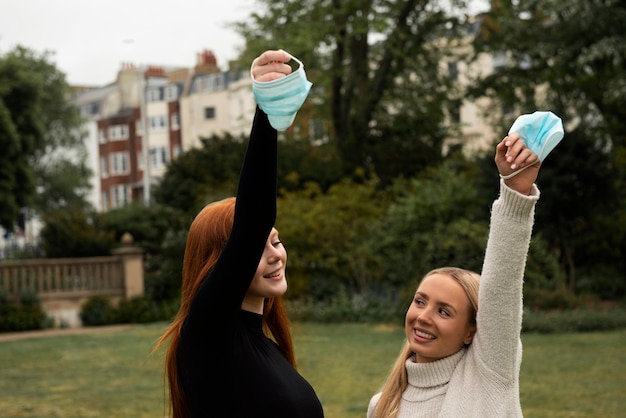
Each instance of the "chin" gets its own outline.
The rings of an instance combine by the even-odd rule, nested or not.
[[[288,288],[288,287],[285,282],[284,288],[283,286],[282,289],[277,292],[279,293],[275,296],[282,296],[287,292]]]
[[[283,296],[286,292],[288,288],[287,283],[283,281],[283,282],[275,284],[275,288],[274,286],[273,288],[268,290],[268,294],[267,297],[278,297]]]

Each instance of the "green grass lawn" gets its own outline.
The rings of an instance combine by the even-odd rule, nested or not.
[[[152,345],[164,328],[163,323],[84,335],[71,335],[0,342],[0,417],[65,417],[162,417],[165,411],[162,366],[162,354],[150,355]],[[626,417],[626,330],[614,332],[548,335],[524,335],[524,360],[521,379],[521,396],[525,417]],[[321,400],[328,418],[364,418],[368,400],[379,388],[401,346],[403,331],[399,328],[358,324],[294,324],[294,335],[300,371],[312,384]]]

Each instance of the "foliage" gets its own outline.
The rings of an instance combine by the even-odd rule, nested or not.
[[[223,137],[214,136],[201,140],[202,146],[187,151],[169,164],[167,172],[153,192],[156,202],[173,208],[183,213],[190,218],[194,216],[208,203],[234,195],[236,191],[237,181],[246,146],[242,139],[233,137],[227,134]]]
[[[169,230],[161,244],[162,253],[160,257],[155,257],[151,258],[152,262],[146,261],[145,274],[145,294],[153,301],[158,304],[165,303],[168,301],[177,300],[180,295],[183,264],[186,243],[187,231],[179,230],[177,231]]]
[[[151,302],[147,297],[140,296],[120,301],[115,314],[117,323],[148,323],[157,321],[158,319]]]
[[[414,290],[420,278],[427,272],[434,268],[446,265],[454,265],[473,270],[480,271],[487,234],[487,224],[475,221],[475,214],[480,208],[470,174],[454,167],[454,163],[450,161],[445,163],[437,170],[433,170],[421,177],[398,182],[393,186],[397,192],[395,201],[373,231],[370,239],[371,245],[371,253],[377,255],[380,265],[384,265],[384,275],[379,278],[378,286]]]
[[[185,242],[184,240],[173,240],[172,237],[178,237],[181,233],[185,238],[187,233],[177,232],[186,229],[186,218],[178,209],[154,203],[150,205],[133,204],[110,211],[103,215],[107,230],[113,233],[118,243],[124,233],[129,233],[133,238],[133,245],[141,248],[145,251],[144,258],[144,277],[146,293],[155,303],[160,303],[177,297],[180,289],[180,280]]]
[[[400,301],[396,294],[383,295],[348,293],[342,288],[335,294],[324,300],[314,300],[310,298],[304,298],[286,301],[290,319],[297,322],[333,323],[400,323],[406,311],[408,304]]]
[[[505,109],[513,109],[526,113],[539,109],[549,109],[563,118],[566,131],[565,140],[547,160],[539,179],[543,194],[541,206],[537,212],[537,228],[558,252],[567,275],[567,287],[571,293],[579,289],[580,271],[600,269],[621,283],[597,290],[604,294],[614,290],[612,297],[624,296],[624,273],[626,269],[624,250],[626,246],[626,142],[624,138],[626,106],[626,36],[622,28],[626,18],[626,6],[617,0],[596,0],[584,2],[563,2],[547,0],[493,1],[491,10],[481,17],[479,34],[474,45],[477,52],[506,57],[508,63],[482,79],[471,90],[470,97],[488,96]],[[500,127],[509,127],[512,122],[510,114],[504,111]]]
[[[153,300],[148,295],[142,296],[138,296],[128,299],[121,300],[117,306],[113,303],[109,297],[98,295],[90,297],[81,307],[80,316],[83,326],[98,326],[115,324],[134,323],[150,323],[160,321],[168,321],[172,319],[178,310],[178,301],[169,301],[161,302]]]
[[[571,300],[575,300],[575,295],[571,292],[567,291],[565,284],[565,275],[559,263],[557,255],[540,233],[536,232],[532,235],[526,265],[524,283],[524,303],[531,306],[537,302],[532,296],[536,292],[553,292],[557,294],[568,294]],[[555,305],[543,305],[542,307],[549,309],[556,308],[562,308],[565,306]]]
[[[278,168],[279,184],[282,189],[292,191],[302,189],[309,183],[317,183],[322,190],[327,191],[332,185],[342,181],[342,163],[335,146],[330,143],[312,145],[307,142],[287,139],[278,143]]]
[[[104,224],[107,230],[112,231],[116,242],[120,242],[121,238],[125,233],[129,233],[133,238],[133,244],[142,248],[149,254],[160,254],[162,251],[161,244],[169,230],[180,228],[185,225],[184,218],[181,214],[171,207],[157,204],[145,205],[141,203],[134,203],[129,205],[111,210],[102,215]]]
[[[315,85],[309,105],[313,108],[312,115],[327,127],[331,142],[335,143],[343,164],[343,175],[352,176],[358,167],[375,168],[382,181],[386,183],[396,176],[415,172],[416,167],[437,161],[440,155],[442,141],[448,133],[444,127],[447,107],[458,105],[458,97],[450,94],[453,81],[439,65],[445,58],[446,44],[452,44],[456,38],[461,11],[465,9],[465,1],[454,0],[450,2],[405,0],[383,1],[360,0],[345,2],[316,0],[304,3],[294,0],[264,0],[258,2],[258,12],[236,27],[246,40],[246,47],[241,62],[247,64],[262,50],[284,48],[306,63],[308,76]],[[417,162],[406,157],[420,155]],[[390,155],[401,156],[392,159]]]
[[[222,137],[216,136],[201,141],[202,147],[189,150],[170,163],[167,171],[154,193],[156,201],[161,205],[176,209],[186,217],[187,226],[205,204],[235,195],[241,166],[247,143],[242,139],[226,135]],[[341,163],[333,146],[328,144],[313,146],[308,143],[291,139],[279,141],[278,150],[280,157],[278,163],[279,184],[287,190],[302,189],[307,182],[313,181],[319,184],[324,191],[341,179]]]
[[[615,270],[609,265],[604,265],[600,264],[580,269],[578,272],[578,278],[577,282],[576,293],[581,294],[590,294],[595,295],[603,300],[620,300],[625,298],[626,292],[626,270]]]
[[[116,323],[116,316],[115,307],[108,297],[96,295],[97,296],[92,296],[81,306],[80,315],[83,326],[97,326],[108,325]]]
[[[376,188],[376,179],[371,179],[359,184],[346,180],[334,185],[324,194],[317,184],[309,183],[304,190],[293,192],[284,192],[279,200],[277,226],[289,255],[289,280],[290,286],[289,297],[296,298],[307,295],[315,299],[327,297],[333,294],[342,287],[358,292],[366,290],[369,282],[376,273],[370,266],[371,257],[361,244],[368,239],[370,225],[382,214],[385,207],[385,198]]]
[[[99,214],[95,212],[88,212],[74,207],[48,212],[43,217],[44,225],[40,235],[42,247],[47,258],[102,256],[110,255],[110,251],[114,244],[114,235],[107,230]]]
[[[30,290],[26,290],[19,295],[19,299],[17,303],[11,303],[5,293],[0,293],[0,332],[10,332],[34,330],[42,329],[49,325],[49,321],[42,307],[36,292]]]
[[[88,185],[87,180],[89,171],[86,167],[84,149],[80,134],[80,118],[78,112],[67,99],[69,91],[64,75],[52,64],[50,53],[39,54],[20,46],[0,57],[0,155],[0,223],[6,230],[13,230],[20,208],[29,207],[41,212],[50,208],[63,207],[73,204],[86,205],[84,197]],[[66,152],[53,152],[62,149]]]
[[[73,148],[75,158],[68,158],[66,152],[57,152],[54,158],[42,159],[38,166],[38,192],[35,198],[35,206],[39,212],[45,214],[57,210],[63,210],[69,208],[81,209],[87,211],[92,209],[87,200],[88,193],[91,188],[90,179],[92,172],[86,163],[86,149],[76,146]]]
[[[524,313],[523,328],[523,332],[532,333],[554,333],[577,332],[596,332],[622,329],[626,329],[626,311],[622,306],[617,307],[585,309],[586,308],[544,311],[526,310]]]

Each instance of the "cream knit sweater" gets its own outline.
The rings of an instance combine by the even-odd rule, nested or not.
[[[398,418],[436,417],[457,418],[506,418],[523,417],[519,397],[519,374],[522,356],[522,348],[520,336],[522,319],[522,294],[523,278],[534,218],[534,208],[540,194],[535,185],[530,196],[519,194],[500,182],[500,197],[493,203],[490,230],[481,277],[477,318],[477,331],[471,345],[451,356],[432,363],[415,363],[412,357],[406,363],[409,384],[402,397]],[[375,416],[374,408],[381,394],[377,394],[371,399],[367,414],[367,418],[384,418]]]

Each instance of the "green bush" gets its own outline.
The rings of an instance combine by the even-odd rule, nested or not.
[[[156,315],[151,303],[146,297],[140,297],[136,297],[126,300],[122,300],[119,304],[116,313],[117,322],[122,323],[147,323],[156,321]]]
[[[529,307],[535,310],[554,310],[573,309],[580,305],[580,302],[577,296],[570,292],[564,289],[558,290],[553,290],[542,288],[524,288],[524,304]]]
[[[156,321],[171,321],[175,317],[178,312],[180,305],[180,298],[164,301],[155,305],[155,315]]]
[[[10,303],[5,293],[0,294],[0,332],[11,332],[44,329],[50,323],[41,305],[38,295],[33,290],[24,290],[19,297],[19,302],[15,303]]]
[[[116,310],[112,302],[108,297],[97,295],[89,298],[81,307],[80,316],[83,326],[96,326],[112,324],[116,322]]]
[[[80,317],[84,326],[95,326],[116,324],[123,323],[146,323],[171,320],[177,312],[179,304],[179,300],[165,301],[157,304],[147,296],[139,296],[131,298],[127,300],[122,300],[116,308],[109,298],[104,296],[92,296],[85,302],[81,308]]]
[[[303,322],[330,323],[352,322],[357,323],[396,323],[403,320],[408,303],[398,302],[398,298],[392,295],[374,296],[367,297],[359,294],[349,294],[341,289],[335,296],[327,300],[317,301],[309,298],[305,299],[289,300],[286,303],[290,319]]]
[[[524,313],[522,332],[533,333],[554,333],[575,332],[608,331],[626,328],[626,310],[621,306],[606,308],[592,308],[563,310],[541,311],[536,311],[526,310]]]

